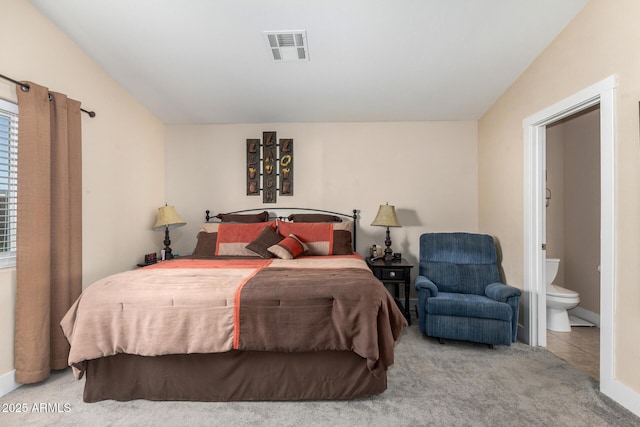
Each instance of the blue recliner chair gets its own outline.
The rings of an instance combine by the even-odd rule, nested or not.
[[[428,233],[420,236],[420,248],[419,271],[414,283],[418,293],[418,317],[420,330],[428,336],[439,338],[441,343],[446,339],[462,340],[492,345],[509,345],[516,340],[520,290],[514,287],[500,283],[496,250],[492,236],[487,235],[464,233]]]

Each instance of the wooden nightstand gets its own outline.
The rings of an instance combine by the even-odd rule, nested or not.
[[[403,258],[399,260],[385,261],[381,257],[372,262],[370,258],[366,258],[367,264],[377,278],[385,285],[394,285],[394,296],[396,300],[402,308],[409,325],[411,324],[411,319],[409,303],[410,287],[410,271],[413,265]],[[400,295],[399,288],[404,283],[404,305],[399,302]]]

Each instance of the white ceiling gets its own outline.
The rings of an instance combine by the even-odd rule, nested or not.
[[[47,16],[131,94],[167,124],[434,120],[474,120],[480,117],[584,6],[587,0],[209,0],[31,0],[32,4]],[[305,62],[273,62],[263,31],[306,30],[310,60]]]

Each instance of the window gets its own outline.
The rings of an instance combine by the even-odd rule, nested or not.
[[[18,105],[0,99],[0,268],[15,267],[16,245],[17,186],[18,127]]]

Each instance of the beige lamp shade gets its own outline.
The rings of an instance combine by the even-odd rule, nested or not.
[[[186,222],[180,217],[176,211],[174,206],[164,206],[159,208],[158,209],[157,219],[154,226],[154,230],[161,230],[166,228],[172,229],[186,224]]]
[[[398,219],[395,210],[395,206],[386,204],[384,205],[380,205],[377,214],[375,218],[371,224],[373,226],[398,227],[402,227]]]

